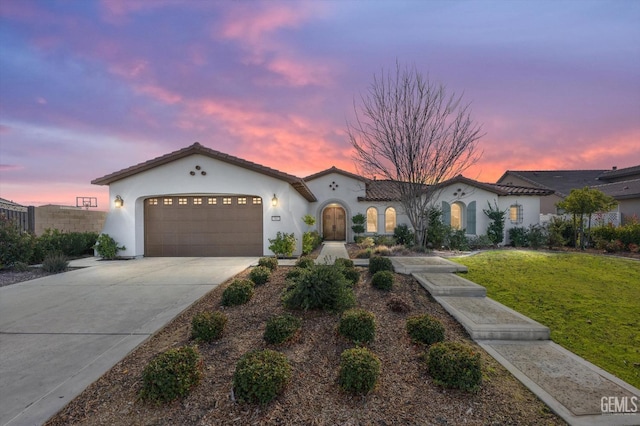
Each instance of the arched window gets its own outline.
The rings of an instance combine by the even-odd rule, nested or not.
[[[472,201],[466,206],[461,202],[455,202],[451,204],[444,201],[442,203],[442,220],[445,225],[450,225],[455,229],[465,229],[466,234],[476,235],[476,201]]]
[[[390,207],[386,209],[385,214],[385,233],[393,233],[395,229],[396,225],[396,210],[392,207]]]
[[[458,230],[463,229],[463,223],[464,205],[459,202],[455,202],[451,204],[451,227]]]
[[[378,217],[377,216],[377,210],[375,207],[371,207],[367,209],[367,221],[366,232],[376,233],[378,229],[377,222]]]

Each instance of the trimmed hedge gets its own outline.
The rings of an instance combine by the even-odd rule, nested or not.
[[[142,399],[160,404],[187,395],[192,388],[200,382],[202,374],[202,362],[197,348],[186,346],[168,350],[158,355],[147,364],[143,371],[142,376],[143,385],[140,395]]]
[[[393,272],[393,267],[391,259],[387,257],[376,256],[372,256],[369,261],[369,271],[372,275],[379,271],[389,271]]]
[[[195,315],[192,319],[192,338],[205,342],[210,342],[221,338],[228,320],[226,315],[218,311],[213,312],[202,312]]]
[[[267,349],[263,350],[254,350],[243,355],[237,363],[233,378],[233,387],[235,395],[241,402],[256,402],[261,404],[265,404],[269,402],[279,395],[286,387],[291,377],[291,367],[285,355],[275,351]]]
[[[293,338],[302,325],[302,320],[288,313],[283,315],[273,317],[268,320],[266,326],[263,337],[266,342],[270,344],[275,344],[275,345],[283,343]]]
[[[368,343],[374,340],[376,328],[375,318],[374,314],[363,309],[356,308],[345,311],[341,316],[338,328],[340,334],[357,344],[364,343]]]
[[[265,266],[257,266],[251,270],[249,276],[252,282],[256,285],[262,285],[267,283],[270,278],[271,274],[271,269]]]
[[[474,391],[479,388],[482,380],[481,359],[479,352],[474,350],[471,346],[455,342],[443,342],[434,344],[430,348],[427,357],[427,366],[430,374],[433,378],[435,383],[450,388],[454,388],[469,391]]]
[[[379,358],[372,352],[366,348],[362,347],[355,347],[357,348],[348,349],[342,352],[339,376],[339,383],[343,390],[356,394],[365,394],[369,393],[375,388],[381,369],[381,363]]]
[[[242,279],[235,279],[224,291],[222,297],[222,306],[235,306],[243,304],[247,302],[252,298],[254,291],[254,283],[250,280]]]
[[[444,328],[441,322],[427,314],[409,317],[406,322],[406,331],[414,342],[423,343],[427,345],[431,345],[444,340]]]
[[[392,289],[394,281],[394,276],[392,272],[388,271],[378,271],[373,275],[371,283],[373,287],[379,290],[388,291]]]
[[[261,257],[258,262],[258,266],[266,267],[272,271],[276,270],[278,266],[278,262],[277,258],[271,257]]]

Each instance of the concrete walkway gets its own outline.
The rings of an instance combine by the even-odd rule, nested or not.
[[[349,256],[345,246],[345,242],[324,242],[322,249],[316,260],[316,264],[333,264],[337,258],[344,258],[349,259]]]
[[[397,272],[413,275],[424,288],[453,316],[460,322],[473,339],[570,425],[596,425],[600,426],[640,425],[640,390],[628,384],[549,340],[549,329],[501,304],[486,297],[486,288],[449,272],[466,271],[466,267],[438,257],[419,257],[403,258],[391,257],[392,261]]]
[[[71,265],[85,268],[20,283],[0,288],[0,425],[38,425],[43,423],[141,343],[201,297],[221,283],[245,269],[257,258],[146,258],[126,261],[98,261],[94,259],[84,259]]]

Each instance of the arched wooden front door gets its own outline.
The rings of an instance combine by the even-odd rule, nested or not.
[[[344,209],[339,206],[327,206],[323,212],[323,236],[325,241],[346,241],[346,214]]]

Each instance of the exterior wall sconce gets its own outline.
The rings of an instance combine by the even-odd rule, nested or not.
[[[123,206],[124,202],[124,201],[120,195],[117,195],[114,202],[116,208],[120,208]]]
[[[276,195],[274,193],[274,195],[271,201],[272,206],[275,207],[278,205],[278,199]]]

